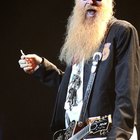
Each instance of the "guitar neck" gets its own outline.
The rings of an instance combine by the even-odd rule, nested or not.
[[[89,125],[88,125],[82,129],[70,138],[67,140],[79,140],[83,138],[88,134],[89,134],[91,126]]]

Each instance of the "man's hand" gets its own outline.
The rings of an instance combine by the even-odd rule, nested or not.
[[[20,68],[22,68],[26,73],[31,74],[39,68],[39,65],[42,61],[42,57],[39,56],[35,54],[31,54],[25,55],[23,54],[18,62],[20,66]]]

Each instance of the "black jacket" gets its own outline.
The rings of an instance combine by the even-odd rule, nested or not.
[[[135,120],[136,114],[137,103],[138,95],[140,88],[140,82],[138,78],[140,77],[140,67],[139,63],[140,59],[140,51],[137,32],[135,28],[128,22],[114,19],[114,20],[107,35],[106,40],[102,46],[106,46],[105,43],[111,43],[107,49],[107,56],[105,56],[105,60],[101,62],[98,68],[94,85],[92,91],[88,107],[87,113],[88,117],[99,116],[105,115],[112,114],[113,118],[113,124],[110,131],[108,136],[108,140],[128,140],[132,134],[132,132]],[[34,74],[39,77],[44,83],[48,85],[57,87],[58,89],[55,108],[54,111],[52,123],[52,129],[55,130],[64,128],[64,116],[65,112],[64,107],[65,99],[66,97],[68,84],[71,72],[71,66],[67,67],[64,74],[59,70],[57,71],[53,69],[46,71],[46,67],[42,66]],[[91,61],[90,61],[85,64],[84,69],[84,87],[83,91],[85,92],[90,73]]]

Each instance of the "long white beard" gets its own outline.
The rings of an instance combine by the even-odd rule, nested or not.
[[[77,63],[83,60],[88,61],[96,50],[98,49],[105,35],[105,31],[106,33],[108,23],[112,16],[113,12],[111,7],[109,11],[106,7],[106,9],[103,8],[98,11],[97,15],[93,20],[89,21],[88,22],[85,18],[85,12],[81,12],[81,10],[79,7],[75,6],[72,14],[69,18],[68,24],[67,27],[67,32],[65,42],[61,50],[60,55],[59,57],[60,61],[64,61],[67,65],[71,65],[73,62],[74,61]]]

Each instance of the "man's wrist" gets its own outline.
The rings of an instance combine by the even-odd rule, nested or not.
[[[40,63],[38,65],[39,67],[43,65],[44,61],[44,57],[41,57],[42,59]]]
[[[41,57],[41,59],[42,59],[40,63],[36,65],[35,69],[34,67],[34,72],[40,67],[43,65],[44,61],[44,57]]]

